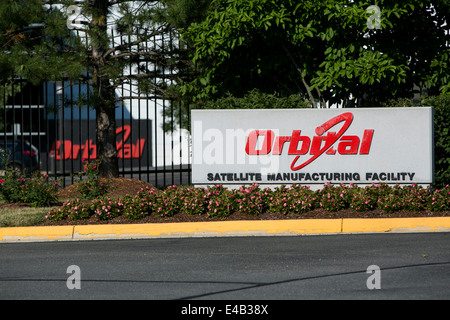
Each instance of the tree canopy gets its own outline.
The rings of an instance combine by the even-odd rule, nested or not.
[[[218,98],[229,92],[239,97],[255,88],[265,92],[287,96],[291,94],[301,94],[315,105],[329,103],[347,103],[351,98],[360,106],[379,106],[382,102],[395,97],[412,97],[416,88],[426,88],[430,94],[449,91],[448,75],[449,33],[449,5],[447,0],[397,2],[390,0],[377,1],[377,7],[371,7],[373,1],[328,0],[324,1],[260,0],[213,0],[205,18],[190,25],[182,34],[182,38],[192,46],[192,57],[197,73],[193,79],[185,81],[181,87],[181,93],[198,101]]]

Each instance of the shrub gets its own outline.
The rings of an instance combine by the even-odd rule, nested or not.
[[[58,182],[49,180],[48,174],[42,174],[38,172],[34,172],[31,178],[25,180],[25,184],[22,188],[22,193],[21,193],[23,202],[27,203],[34,207],[41,207],[50,206],[58,203],[57,193],[60,186]]]
[[[384,211],[388,213],[391,213],[403,209],[403,204],[401,196],[396,194],[390,194],[378,199],[378,206]]]
[[[269,193],[268,199],[268,210],[273,213],[280,213],[284,215],[289,214],[299,214],[310,211],[316,207],[317,196],[315,192],[311,191],[308,187],[299,185],[293,185],[289,188],[283,185],[278,187],[271,193]]]
[[[409,211],[421,211],[426,209],[426,205],[428,200],[429,195],[429,191],[421,186],[417,185],[412,185],[410,186],[404,186],[402,189],[403,209]]]
[[[101,220],[107,220],[123,215],[130,219],[138,219],[155,212],[160,216],[171,216],[183,210],[186,214],[208,214],[210,218],[230,216],[235,210],[254,215],[267,211],[278,214],[300,214],[319,207],[332,212],[347,208],[350,208],[358,212],[372,210],[377,207],[386,212],[394,212],[399,210],[418,211],[427,209],[435,212],[450,210],[450,185],[440,189],[425,188],[416,185],[406,186],[389,186],[385,184],[373,184],[364,188],[353,185],[348,186],[326,184],[323,189],[313,192],[307,186],[293,185],[289,188],[284,185],[273,190],[267,189],[260,190],[257,184],[237,190],[229,190],[220,185],[205,188],[185,187],[172,186],[162,191],[152,188],[141,189],[134,197],[130,195],[120,199],[103,198],[89,203],[78,200],[71,200],[66,202],[59,208],[55,208],[48,212],[46,219],[50,221],[57,221],[67,219],[77,220],[89,218],[94,214]]]
[[[309,211],[315,208],[316,206],[317,195],[307,187],[298,185],[292,185],[289,193],[290,205],[290,212],[298,214],[304,213]]]
[[[46,216],[46,219],[50,221],[58,221],[68,219],[75,220],[79,220],[86,219],[90,217],[94,214],[94,207],[90,204],[81,202],[78,198],[75,200],[69,200],[63,203],[61,207],[52,209]]]
[[[205,199],[206,195],[206,190],[204,188],[189,187],[191,188],[185,188],[183,191],[180,199],[181,203],[181,209],[186,213],[192,215],[201,215],[205,213],[207,209],[207,204]]]
[[[268,208],[269,212],[275,213],[279,213],[285,215],[290,213],[290,196],[289,189],[284,185],[279,186],[281,187],[276,187],[272,192],[268,198]]]
[[[40,207],[55,205],[58,201],[56,194],[60,186],[56,181],[50,180],[47,174],[42,174],[38,171],[34,172],[30,178],[26,178],[24,174],[18,170],[13,170],[7,169],[5,172],[5,176],[0,181],[0,192],[4,200],[11,203],[26,203],[34,207]]]
[[[66,210],[67,217],[73,220],[78,220],[87,219],[91,217],[95,212],[94,211],[94,207],[89,203],[84,203],[82,202],[78,199],[74,200],[71,200],[65,203],[64,207],[63,205],[65,212]]]
[[[99,169],[101,162],[100,160],[96,160],[88,161],[84,159],[82,161],[84,164],[83,168],[83,172],[79,173],[79,182],[77,188],[81,195],[85,199],[94,199],[105,195],[109,188],[109,184],[105,184],[100,181],[99,176]],[[86,177],[87,181],[82,181],[84,176]]]
[[[149,215],[154,209],[156,203],[157,195],[157,189],[153,188],[146,187],[146,189],[142,189],[134,196],[128,196],[124,197],[122,201],[123,207],[123,212],[126,217],[130,219],[137,219],[142,218]]]
[[[25,180],[21,174],[20,171],[7,169],[5,170],[5,174],[0,181],[0,191],[3,198],[6,202],[13,203],[19,203],[23,202],[23,189],[25,184]]]
[[[205,194],[205,198],[207,205],[207,212],[208,216],[213,217],[226,217],[230,215],[234,212],[235,208],[235,192],[227,189],[221,185],[217,185],[212,187],[208,187]]]
[[[357,187],[352,190],[351,197],[350,208],[358,212],[361,212],[373,210],[377,207],[378,196],[378,192],[377,187],[373,186],[368,186],[364,188]]]
[[[245,214],[253,215],[257,215],[265,212],[267,207],[268,189],[261,190],[257,184],[253,184],[247,187],[244,186],[240,188],[238,193],[235,194],[236,210],[237,210]]]
[[[436,212],[445,211],[450,209],[450,186],[446,185],[445,187],[441,189],[437,189],[433,191],[430,190],[430,192],[426,206],[430,211]]]
[[[181,187],[175,186],[170,186],[165,189],[158,194],[155,200],[155,212],[160,216],[166,216],[170,217],[176,214],[180,211],[180,202],[181,204],[180,196],[182,193]]]
[[[322,189],[318,191],[318,199],[320,207],[328,211],[335,212],[349,207],[351,200],[351,190],[346,186],[342,184],[338,186],[326,183]]]
[[[48,221],[59,221],[64,220],[66,219],[68,215],[67,212],[64,207],[64,203],[61,207],[52,209],[53,210],[49,211],[45,217]]]
[[[298,95],[292,95],[285,97],[280,97],[275,94],[264,93],[257,89],[253,89],[242,97],[236,97],[230,94],[216,100],[206,100],[202,106],[202,109],[274,109],[297,108],[311,108],[311,103]]]
[[[95,214],[99,220],[110,220],[119,216],[123,213],[123,202],[119,199],[112,199],[108,197],[102,199],[94,200],[92,203],[93,209]]]

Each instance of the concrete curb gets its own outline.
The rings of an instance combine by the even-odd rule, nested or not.
[[[206,237],[211,236],[255,236],[288,235],[335,234],[349,233],[424,232],[450,232],[450,217],[431,217],[429,218],[386,218],[366,219],[360,218],[338,219],[308,219],[286,220],[255,220],[233,221],[190,222],[182,223],[167,223],[104,225],[49,226],[0,228],[0,242],[72,240],[117,239],[158,238]]]

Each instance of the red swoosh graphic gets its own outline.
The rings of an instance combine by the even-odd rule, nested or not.
[[[303,163],[296,167],[295,165],[300,156],[296,156],[291,165],[291,170],[296,171],[306,166],[312,162],[320,156],[326,151],[344,134],[351,124],[353,120],[353,116],[351,112],[347,112],[339,115],[327,121],[320,126],[317,127],[315,131],[318,136],[322,136],[324,133],[337,124],[344,121],[344,123],[338,134],[335,135],[333,139],[327,139],[327,142],[325,146],[319,150],[319,152]]]

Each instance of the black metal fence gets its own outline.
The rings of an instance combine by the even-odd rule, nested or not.
[[[25,79],[16,78],[9,87],[4,87],[0,107],[0,147],[10,152],[9,160],[10,164],[28,171],[37,169],[53,177],[62,178],[64,187],[76,182],[76,174],[81,171],[83,160],[96,159],[95,110],[87,107],[78,107],[73,104],[88,88],[82,85],[62,82],[45,82],[37,86],[29,83]],[[117,106],[116,113],[117,126],[116,131],[120,176],[149,182],[156,186],[191,184],[190,145],[190,136],[186,130],[179,128],[173,111],[168,113],[162,111],[172,102],[164,100],[130,99]],[[163,124],[168,122],[172,124],[172,130],[164,131]],[[37,159],[37,163],[33,163],[32,158]]]

